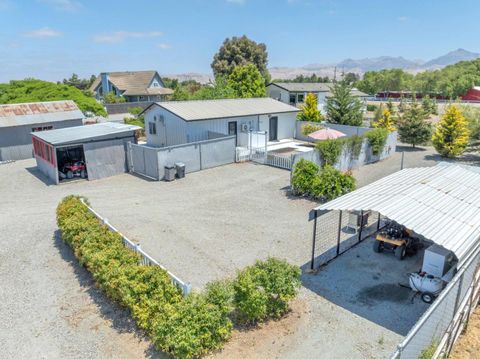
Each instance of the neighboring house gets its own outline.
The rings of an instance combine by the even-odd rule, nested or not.
[[[21,160],[33,157],[32,138],[31,133],[41,131],[82,125],[84,116],[77,106],[74,101],[69,100],[65,101],[39,102],[31,103],[9,104],[0,105],[0,161],[13,160]]]
[[[91,85],[90,89],[98,100],[101,100],[106,93],[112,92],[117,96],[125,98],[126,102],[153,101],[162,101],[166,100],[167,96],[173,94],[173,90],[165,87],[163,82],[157,71],[127,71],[125,72],[105,72],[100,74]]]
[[[331,91],[332,83],[298,83],[276,82],[272,82],[267,87],[268,96],[280,101],[297,107],[304,103],[306,95],[309,93],[314,93],[317,97],[319,110],[324,112],[325,101],[326,97],[331,96]],[[366,100],[369,95],[353,88],[352,95],[357,97],[366,105]]]
[[[128,168],[127,159],[127,142],[136,143],[135,132],[141,128],[136,126],[107,122],[96,124],[46,131],[32,134],[31,139],[33,143],[37,166],[52,182],[57,184],[63,179],[67,178],[68,166],[80,161],[84,163],[86,172],[89,180],[98,179],[126,172]]]
[[[209,132],[226,135],[235,135],[237,139],[237,145],[246,145],[245,141],[249,131],[268,131],[268,140],[273,141],[288,138],[293,138],[295,134],[297,108],[269,98],[252,98],[250,99],[229,99],[161,102],[153,104],[144,110],[145,130],[147,137],[147,145],[158,147],[169,146],[204,140],[208,139]]]

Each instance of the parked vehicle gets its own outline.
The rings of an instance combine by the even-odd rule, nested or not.
[[[75,177],[87,178],[87,169],[85,164],[84,161],[76,161],[74,162],[69,162],[65,163],[65,164],[62,171],[66,176],[66,178],[71,179]]]

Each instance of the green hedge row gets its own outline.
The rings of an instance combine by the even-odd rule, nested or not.
[[[138,254],[124,247],[122,237],[117,233],[112,232],[95,217],[81,201],[79,197],[69,196],[61,201],[57,208],[57,222],[63,239],[73,250],[79,262],[91,272],[98,286],[112,299],[129,309],[138,326],[147,331],[158,349],[169,353],[178,358],[197,358],[215,349],[221,348],[230,335],[235,321],[242,322],[253,322],[280,316],[288,310],[288,301],[294,298],[300,285],[300,269],[283,261],[271,258],[240,271],[235,279],[209,283],[204,293],[192,293],[184,299],[179,288],[173,285],[166,271],[157,266],[141,266]]]
[[[343,173],[328,164],[321,168],[313,162],[302,159],[295,164],[292,176],[292,190],[295,195],[306,196],[322,200],[330,200],[352,191],[356,188],[356,182],[354,177],[347,173]]]

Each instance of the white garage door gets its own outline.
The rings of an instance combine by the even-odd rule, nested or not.
[[[88,177],[90,180],[103,178],[126,172],[126,154],[123,140],[113,140],[84,144],[84,153],[87,167]]]

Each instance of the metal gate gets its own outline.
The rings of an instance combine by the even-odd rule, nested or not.
[[[83,145],[86,164],[87,165],[88,177],[91,180],[107,177],[126,172],[125,146],[123,139],[111,140],[100,142],[86,143]]]
[[[128,143],[129,155],[129,171],[151,179],[156,180],[160,179],[159,173],[158,162],[158,149],[141,145],[138,145],[130,142]]]
[[[250,131],[249,134],[249,141],[250,159],[255,162],[265,164],[266,160],[267,152],[267,132],[263,131]]]

